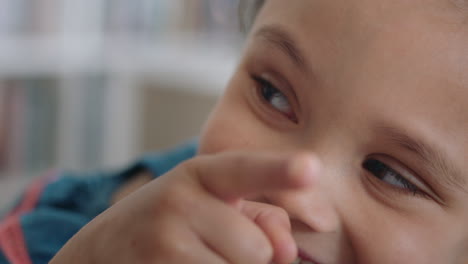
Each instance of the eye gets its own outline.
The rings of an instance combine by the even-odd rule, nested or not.
[[[426,197],[426,193],[420,190],[416,185],[412,183],[396,171],[382,162],[376,159],[367,159],[363,164],[363,168],[365,169],[378,179],[400,190],[411,194],[415,196],[420,195]]]
[[[274,86],[271,82],[264,78],[256,76],[253,76],[253,78],[258,84],[259,94],[265,101],[268,104],[274,109],[281,113],[287,117],[292,121],[297,123],[297,118],[291,105],[286,95]]]

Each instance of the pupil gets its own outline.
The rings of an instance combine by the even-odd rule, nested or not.
[[[384,176],[386,171],[388,171],[388,168],[382,163],[374,159],[369,159],[364,162],[363,167],[369,171],[375,173],[373,174],[379,178],[379,179],[383,179]]]
[[[268,85],[265,84],[262,88],[262,92],[264,97],[267,101],[270,101],[273,97],[276,93],[277,95],[277,90],[273,88]]]

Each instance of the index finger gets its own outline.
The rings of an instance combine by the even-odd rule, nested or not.
[[[228,152],[214,155],[199,156],[193,166],[196,176],[201,184],[210,192],[220,198],[228,201],[237,199],[252,195],[260,194],[266,191],[270,191],[296,189],[311,185],[320,168],[320,163],[317,157],[310,153],[287,154],[283,153],[278,154],[261,152],[257,153],[247,152]]]

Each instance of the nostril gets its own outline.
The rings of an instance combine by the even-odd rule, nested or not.
[[[315,230],[314,230],[307,225],[305,224],[301,221],[295,219],[291,219],[290,221],[292,228],[293,226],[294,232],[302,233],[311,232],[315,232]]]
[[[335,211],[330,207],[323,207],[319,208],[316,208],[315,213],[308,214],[303,217],[303,221],[317,232],[325,233],[336,232],[339,227],[339,223],[337,215]]]
[[[273,197],[274,203],[283,208],[287,211],[291,219],[291,223],[296,222],[307,227],[307,230],[319,233],[324,233],[337,232],[340,227],[340,220],[337,211],[331,203],[321,195],[298,195],[286,194],[281,197]]]

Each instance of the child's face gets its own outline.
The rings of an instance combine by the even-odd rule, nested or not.
[[[293,234],[300,248],[322,263],[463,263],[468,260],[468,171],[464,169],[468,161],[468,40],[467,10],[456,0],[293,0],[268,0],[250,34],[244,56],[225,93],[207,124],[202,138],[200,153],[210,153],[238,149],[250,150],[287,151],[305,150],[317,153],[323,162],[323,169],[315,186],[302,191],[273,193],[265,193],[261,200],[284,208],[291,216]]]

